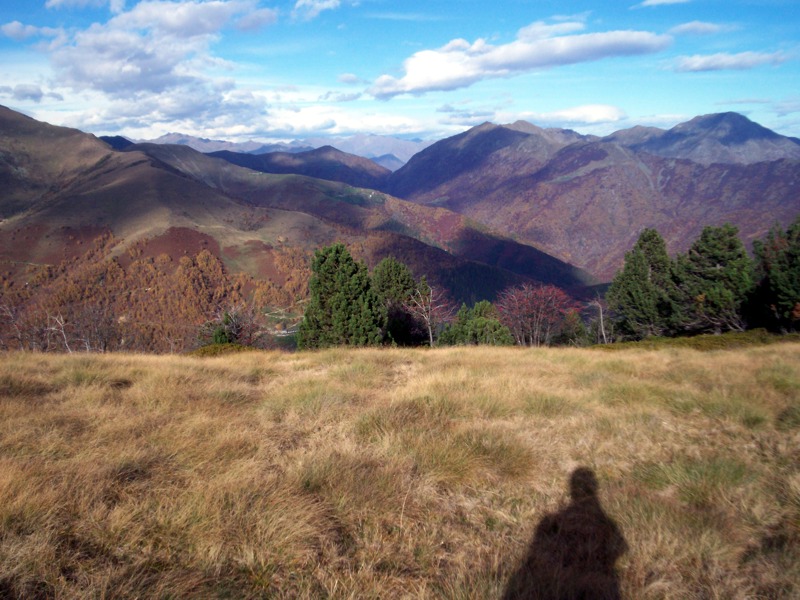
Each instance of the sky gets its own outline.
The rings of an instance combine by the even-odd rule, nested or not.
[[[4,0],[0,5],[0,103],[40,120],[101,135],[123,135],[132,139],[152,139],[171,131],[229,141],[265,141],[372,134],[432,140],[458,133],[483,122],[508,123],[523,119],[543,127],[564,127],[600,136],[638,124],[668,128],[701,114],[735,111],[782,134],[800,137],[800,0],[140,0]]]

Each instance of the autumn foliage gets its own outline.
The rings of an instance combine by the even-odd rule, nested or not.
[[[525,284],[521,286],[508,289],[501,293],[497,305],[503,323],[509,328],[517,344],[525,346],[535,346],[550,345],[565,317],[575,306],[571,298],[561,289],[551,285],[538,285]]]
[[[263,313],[268,306],[290,307],[307,295],[309,267],[304,254],[285,249],[277,253],[275,263],[282,281],[280,285],[269,279],[257,280],[244,274],[230,275],[220,259],[207,250],[175,259],[165,253],[152,257],[142,251],[142,243],[121,254],[117,252],[118,241],[109,235],[97,239],[84,255],[55,265],[30,266],[26,272],[4,275],[0,295],[0,348],[44,351],[110,351],[175,352],[190,349],[198,345],[203,327],[235,312],[238,316],[255,308]],[[248,340],[257,337],[250,322],[247,328]]]

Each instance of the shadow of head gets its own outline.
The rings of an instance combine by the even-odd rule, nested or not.
[[[579,467],[572,473],[569,484],[570,492],[570,496],[573,501],[579,501],[591,497],[596,497],[598,490],[598,483],[596,477],[591,469],[584,467]]]

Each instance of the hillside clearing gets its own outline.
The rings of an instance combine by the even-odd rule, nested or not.
[[[0,367],[0,597],[439,598],[502,598],[511,580],[528,592],[537,579],[518,568],[523,557],[536,564],[535,531],[570,505],[568,482],[583,472],[597,477],[599,506],[618,532],[615,569],[604,576],[628,598],[791,598],[800,590],[800,344],[788,344],[702,353],[686,349],[598,351],[557,349],[334,350],[292,354],[250,352],[214,358],[176,356],[4,354]]]

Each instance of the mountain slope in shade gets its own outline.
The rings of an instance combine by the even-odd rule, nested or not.
[[[513,128],[484,123],[466,132],[435,143],[413,157],[409,162],[390,177],[386,190],[394,195],[405,198],[416,198],[423,194],[427,198],[447,195],[443,190],[453,181],[459,181],[466,186],[474,185],[483,190],[493,183],[480,177],[483,171],[491,172],[496,175],[517,173],[519,168],[534,169],[544,165],[558,150],[569,142],[559,137],[521,131],[519,127]]]
[[[293,153],[276,152],[256,155],[230,152],[226,151],[209,153],[214,157],[223,159],[233,164],[266,173],[279,174],[296,174],[345,183],[359,187],[378,189],[383,187],[391,172],[387,169],[366,158],[346,153],[330,146],[326,146],[309,151]]]
[[[65,258],[82,254],[91,240],[106,231],[123,240],[117,250],[121,253],[145,239],[147,252],[170,254],[174,258],[206,248],[223,259],[232,273],[243,271],[258,277],[272,276],[273,253],[287,248],[308,252],[337,240],[347,243],[372,266],[390,253],[405,261],[418,274],[427,274],[430,280],[449,287],[457,300],[472,301],[492,296],[507,286],[527,281],[544,281],[578,289],[591,279],[584,273],[538,251],[475,229],[464,217],[441,209],[429,208],[344,184],[295,175],[270,175],[242,168],[200,153],[185,146],[139,145],[118,153],[94,137],[75,130],[51,127],[0,107],[0,175],[5,190],[0,203],[0,259],[4,277],[10,277],[27,263],[54,264]]]
[[[136,143],[122,136],[100,136],[99,139],[103,141],[115,150],[123,150]]]
[[[367,189],[358,189],[342,183],[297,176],[271,176],[236,167],[224,161],[177,146],[146,145],[140,147],[153,158],[176,169],[200,182],[259,207],[292,210],[316,216],[327,222],[356,231],[379,232],[411,238],[446,252],[450,257],[499,268],[515,276],[561,286],[577,292],[583,287],[597,282],[588,274],[534,248],[497,235],[448,210],[422,206]],[[468,282],[460,282],[462,289]]]
[[[718,161],[708,164],[659,156],[640,148],[664,138],[658,129],[638,128],[601,139],[588,137],[572,142],[556,139],[535,127],[507,127],[485,124],[460,135],[441,141],[422,152],[391,177],[387,189],[399,196],[423,204],[451,209],[588,271],[607,282],[613,276],[643,227],[658,227],[672,252],[684,251],[706,225],[735,224],[747,242],[762,236],[775,222],[787,226],[800,211],[800,162],[790,158],[746,164]],[[773,157],[775,147],[786,147],[791,158],[793,145],[790,139],[764,133],[761,127],[724,114],[719,119],[701,118],[677,130],[708,141],[707,148],[718,144],[738,153],[743,144],[751,148],[765,139],[763,157]],[[749,155],[752,161],[757,155],[753,150]]]

